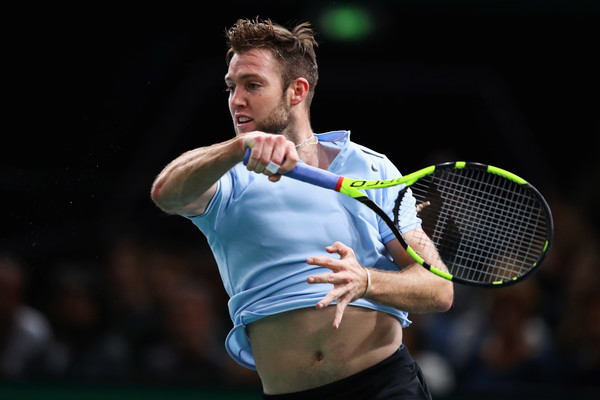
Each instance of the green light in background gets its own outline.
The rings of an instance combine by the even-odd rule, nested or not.
[[[372,18],[366,10],[358,6],[347,5],[331,7],[323,12],[321,19],[322,31],[326,36],[336,40],[347,41],[357,41],[366,38],[371,33],[373,26]]]

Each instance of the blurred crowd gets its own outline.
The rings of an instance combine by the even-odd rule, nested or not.
[[[0,380],[42,379],[80,381],[110,381],[194,384],[259,387],[257,374],[238,365],[229,358],[224,347],[224,339],[231,325],[227,312],[227,299],[211,254],[177,245],[171,242],[165,243],[128,234],[116,239],[101,262],[77,258],[60,260],[43,272],[45,281],[37,285],[35,293],[27,289],[27,270],[14,255],[5,254],[0,257]],[[38,299],[33,307],[28,301],[28,297]]]
[[[599,398],[600,386],[596,378],[600,372],[600,278],[597,272],[600,268],[600,243],[597,228],[572,205],[554,198],[550,205],[553,212],[555,228],[554,242],[549,256],[538,270],[529,278],[516,285],[494,289],[482,289],[455,285],[455,303],[448,313],[440,314],[412,315],[414,328],[405,329],[405,340],[420,362],[435,394],[476,394],[533,395],[537,398]]]
[[[211,254],[199,232],[197,247],[127,235],[117,238],[100,259],[64,259],[35,274],[40,282],[31,290],[31,271],[18,255],[5,253],[0,258],[0,380],[48,379],[180,383],[218,386],[260,388],[257,373],[236,365],[225,352],[224,339],[231,326],[227,310],[227,298]],[[600,393],[596,378],[600,373],[600,274],[600,258],[597,228],[582,216],[575,206],[555,199],[551,205],[555,221],[555,240],[550,256],[534,275],[520,284],[500,289],[480,289],[456,285],[456,301],[449,313],[411,315],[413,325],[405,330],[405,342],[422,367],[434,394],[440,397],[459,394],[544,392],[549,393]]]

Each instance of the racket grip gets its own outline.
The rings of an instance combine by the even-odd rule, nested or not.
[[[344,177],[342,177],[329,171],[310,166],[300,161],[294,169],[283,175],[303,182],[308,183],[329,189],[339,191],[339,186]],[[247,165],[250,157],[251,149],[247,147],[243,163]]]

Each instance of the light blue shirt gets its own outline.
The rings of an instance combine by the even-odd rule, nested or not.
[[[395,237],[384,222],[370,209],[346,195],[294,180],[284,176],[276,183],[270,182],[265,175],[250,172],[240,162],[218,181],[218,188],[204,214],[190,219],[205,235],[215,257],[225,289],[230,296],[229,311],[234,326],[226,340],[226,349],[234,360],[248,368],[255,369],[254,359],[245,329],[247,325],[263,317],[300,308],[313,307],[333,288],[330,284],[307,284],[307,276],[331,271],[322,267],[306,264],[307,257],[332,256],[324,249],[338,240],[353,249],[361,265],[388,270],[398,270],[383,245]],[[337,147],[340,151],[329,168],[331,172],[348,177],[375,180],[399,178],[400,173],[386,157],[350,141],[348,131],[336,131],[317,135],[321,145]],[[391,215],[400,188],[368,190],[367,195]],[[364,299],[359,299],[350,304],[385,312],[395,316],[406,326],[410,323],[405,312]],[[419,226],[420,222],[415,213],[401,213],[400,230],[406,232]],[[411,196],[407,204],[405,209],[414,210],[414,200]]]

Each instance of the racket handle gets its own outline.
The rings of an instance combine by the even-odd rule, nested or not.
[[[300,161],[294,169],[284,174],[286,176],[303,182],[308,183],[329,189],[339,191],[339,187],[344,177],[342,177],[329,171],[310,166]],[[247,147],[243,163],[247,165],[250,157],[251,149]]]

